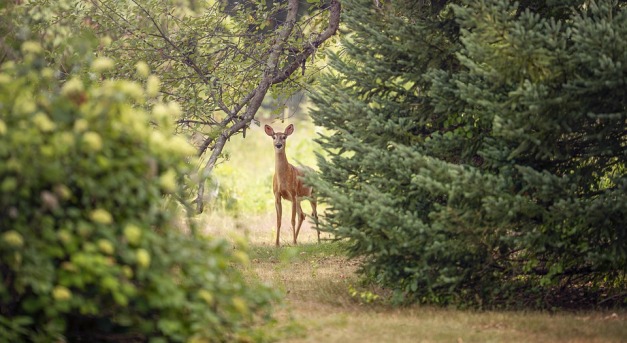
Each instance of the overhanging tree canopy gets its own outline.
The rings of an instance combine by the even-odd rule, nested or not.
[[[63,20],[71,19],[84,30],[112,38],[100,50],[100,54],[117,59],[119,67],[110,76],[135,78],[135,67],[138,62],[146,62],[150,68],[161,76],[163,99],[177,101],[182,107],[181,118],[176,118],[179,129],[199,137],[198,155],[208,155],[199,175],[199,188],[196,204],[198,212],[203,210],[204,179],[209,175],[229,138],[239,133],[244,133],[253,120],[267,92],[290,93],[306,84],[319,69],[313,62],[318,50],[338,30],[340,18],[340,1],[310,1],[306,7],[297,0],[282,2],[223,2],[219,1],[193,2],[188,6],[175,1],[147,0],[118,1],[114,0],[76,1],[66,6]],[[55,18],[49,18],[42,23],[54,26]],[[34,0],[29,6],[34,10],[41,4]]]

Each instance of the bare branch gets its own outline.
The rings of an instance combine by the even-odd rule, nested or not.
[[[202,170],[199,174],[199,185],[198,194],[194,202],[196,205],[196,210],[198,213],[202,213],[204,209],[204,199],[205,181],[215,166],[218,159],[228,139],[228,138],[225,134],[221,134],[216,141],[215,146],[214,144],[213,152],[208,161]],[[215,152],[219,151],[219,153]]]
[[[302,64],[309,56],[311,56],[320,45],[336,33],[339,27],[341,7],[339,0],[331,0],[329,8],[329,26],[312,41],[304,44],[306,45],[302,47],[300,54],[297,55],[292,62],[284,68],[273,78],[272,83],[273,84],[281,83],[291,76]]]

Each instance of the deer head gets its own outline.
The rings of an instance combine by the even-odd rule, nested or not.
[[[286,141],[287,137],[294,132],[294,127],[292,123],[284,130],[286,131],[282,133],[278,132],[275,132],[273,128],[268,125],[264,125],[264,129],[267,135],[272,137],[274,146],[276,151],[279,152],[283,151],[285,149]]]

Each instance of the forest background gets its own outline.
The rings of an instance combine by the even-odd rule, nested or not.
[[[366,1],[247,3],[69,0],[14,2],[2,4],[1,142],[2,276],[0,320],[3,340],[208,341],[262,341],[301,335],[303,327],[295,324],[309,315],[337,310],[355,317],[320,332],[341,339],[342,326],[363,326],[361,310],[374,310],[374,324],[394,306],[416,304],[478,309],[610,309],[610,314],[569,315],[547,339],[622,340],[624,318],[626,253],[625,226],[625,80],[627,23],[623,2],[465,1],[372,2]],[[273,166],[271,141],[258,127],[267,122],[280,131],[290,121],[298,127],[287,145],[290,162],[316,165],[319,173],[308,176],[325,208],[321,226],[332,243],[275,249],[265,247],[273,239],[271,181]],[[523,342],[544,333],[527,324],[551,318],[469,314],[459,320],[473,322],[442,339],[514,336]],[[419,336],[431,330],[417,324],[424,306],[400,313],[401,326],[409,321]],[[283,297],[296,310],[275,312]],[[591,319],[594,325],[589,331],[578,329]],[[304,330],[315,338],[317,331],[306,324]],[[447,324],[440,323],[435,332],[447,331]],[[308,227],[303,242],[314,235]]]

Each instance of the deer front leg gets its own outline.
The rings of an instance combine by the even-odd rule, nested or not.
[[[295,222],[295,218],[297,210],[297,200],[295,196],[292,200],[292,207],[291,222],[293,234],[293,243],[296,244],[297,244],[297,236]]]
[[[280,193],[279,196],[275,195],[275,204],[277,219],[277,224],[276,241],[275,245],[279,247],[280,230],[281,226],[282,208]]]

